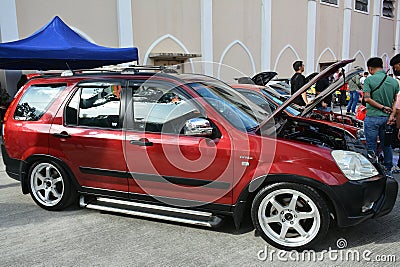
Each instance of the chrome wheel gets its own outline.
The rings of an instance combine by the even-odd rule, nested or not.
[[[280,189],[267,195],[261,203],[258,212],[258,217],[260,224],[267,236],[279,244],[291,247],[297,247],[308,243],[317,235],[320,227],[320,215],[317,207],[315,204],[309,197],[302,193],[291,189]]]
[[[58,204],[61,200],[64,194],[65,187],[64,184],[64,179],[62,175],[60,170],[54,165],[50,163],[45,162],[37,164],[30,173],[30,183],[31,191],[32,195],[37,202],[42,205],[48,207],[52,207]]]
[[[265,240],[276,247],[284,249],[299,249],[308,247],[322,238],[327,233],[329,226],[329,210],[324,199],[312,188],[304,185],[289,183],[276,183],[268,186],[260,190],[254,199],[252,207],[252,218],[256,229]]]

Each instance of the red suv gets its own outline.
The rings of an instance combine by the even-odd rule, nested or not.
[[[225,83],[210,77],[191,74],[147,73],[135,71],[84,73],[68,76],[47,76],[33,78],[19,91],[7,112],[3,128],[2,154],[8,175],[21,181],[23,194],[29,193],[37,204],[46,210],[60,210],[79,200],[82,207],[205,226],[217,226],[225,216],[231,216],[238,228],[244,216],[251,216],[256,229],[267,242],[283,249],[300,249],[310,246],[325,236],[332,221],[341,227],[354,225],[370,218],[384,215],[390,212],[396,200],[398,185],[394,179],[386,175],[374,157],[370,157],[361,143],[346,131],[307,119],[286,116],[284,112],[285,104],[275,110],[272,114],[247,100]],[[330,74],[352,61],[341,61],[328,68],[310,82],[315,83],[319,78]]]

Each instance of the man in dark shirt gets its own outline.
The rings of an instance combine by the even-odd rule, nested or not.
[[[317,109],[322,111],[329,112],[331,111],[332,94],[328,94],[317,106]],[[317,95],[324,91],[329,85],[330,84],[329,79],[328,77],[321,78],[323,79],[318,80],[315,87]]]
[[[304,75],[302,74],[304,71],[304,65],[302,61],[297,61],[293,63],[293,69],[295,70],[295,74],[292,76],[291,81],[291,92],[292,96],[295,93],[302,87],[306,84],[306,79]],[[294,100],[294,103],[301,106],[305,106],[308,104],[306,92],[304,92]]]

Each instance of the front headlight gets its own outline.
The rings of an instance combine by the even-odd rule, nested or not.
[[[339,167],[344,174],[348,179],[353,181],[360,180],[372,177],[379,174],[379,173],[370,161],[362,155],[358,153],[352,151],[334,150],[331,154]]]

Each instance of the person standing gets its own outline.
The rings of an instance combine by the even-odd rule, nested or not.
[[[338,102],[340,106],[346,106],[347,92],[347,84],[343,84],[339,89],[340,96],[339,94],[338,98]],[[333,80],[336,81],[340,79],[343,75],[343,69],[341,68],[336,72],[335,72],[333,76]]]
[[[364,72],[362,77],[360,78],[360,82],[363,87],[364,83],[364,82],[367,77],[368,77],[369,73],[368,72]]]
[[[364,88],[364,82],[366,78],[367,78],[369,74],[368,72],[364,72],[362,78],[361,76],[360,81],[362,88]],[[361,99],[363,99],[363,92],[361,89],[360,96],[361,94]]]
[[[400,78],[399,80],[400,72],[400,54],[396,54],[390,61],[390,65],[392,68],[393,72],[393,76],[399,84],[399,88],[400,86]],[[399,142],[400,138],[400,92],[398,95],[397,93],[396,110],[396,126],[397,124],[396,134]],[[399,173],[400,171],[400,156],[397,163],[392,169],[392,172]],[[398,146],[398,141],[397,143]]]
[[[297,61],[293,63],[293,69],[295,70],[295,74],[291,77],[291,92],[292,96],[295,93],[302,87],[306,84],[306,79],[304,75],[302,74],[304,71],[304,65],[302,61]],[[304,92],[294,100],[294,103],[301,106],[306,106],[308,103],[306,92]]]
[[[359,90],[362,90],[362,86],[360,82],[360,77],[359,75],[355,75],[354,77],[349,80],[348,84],[350,96],[350,100],[347,107],[347,115],[355,115],[355,111],[357,104],[359,100]]]
[[[332,95],[333,94],[328,94],[317,106],[317,110],[323,111],[325,112],[329,112],[331,111]],[[315,86],[316,91],[316,95],[318,95],[322,92],[330,85],[329,78],[330,77],[324,77],[317,81],[317,82]]]
[[[342,68],[338,69],[333,75],[333,80],[334,82],[338,80],[342,75]]]
[[[377,156],[377,142],[379,137],[384,156],[384,161],[383,163],[387,171],[391,174],[393,155],[391,145],[385,142],[385,129],[391,126],[395,123],[396,105],[396,96],[399,91],[399,83],[393,78],[388,76],[383,69],[383,62],[381,58],[377,57],[372,57],[367,62],[368,71],[372,75],[365,79],[363,92],[367,110],[366,117],[364,123],[364,130],[366,137],[366,143],[368,151],[374,151]]]

